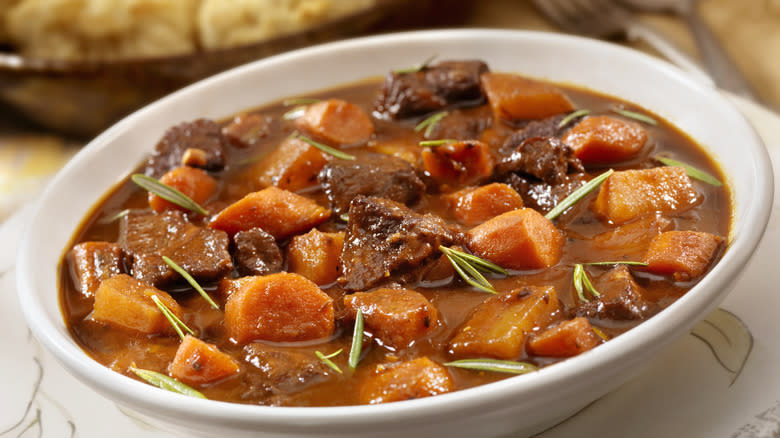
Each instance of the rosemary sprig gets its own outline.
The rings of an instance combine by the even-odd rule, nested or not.
[[[165,263],[178,273],[201,295],[209,304],[212,308],[219,310],[219,307],[190,274],[171,259],[166,256],[161,256]]]
[[[605,341],[609,341],[609,337],[601,330],[594,326],[591,326],[592,329],[599,337]]]
[[[440,245],[439,248],[445,255],[461,278],[467,283],[476,288],[485,292],[493,294],[497,294],[497,292],[490,282],[483,276],[481,272],[492,272],[507,275],[507,271],[493,263],[470,254]]]
[[[130,213],[130,209],[126,209],[121,211],[120,211],[113,215],[102,218],[96,222],[103,225],[108,224],[120,219]]]
[[[580,300],[584,302],[588,302],[590,301],[585,295],[586,291],[594,297],[599,297],[600,293],[595,288],[591,282],[582,264],[574,264],[573,280],[574,286]]]
[[[597,266],[607,266],[616,265],[639,266],[647,266],[647,263],[634,261],[604,261],[602,262],[592,262],[582,263],[582,265]]]
[[[352,370],[355,370],[358,364],[362,350],[363,336],[364,324],[363,313],[361,309],[357,309],[352,341],[348,362],[349,366]]]
[[[349,160],[355,160],[356,157],[329,146],[315,141],[297,132],[292,134],[292,137],[301,140],[322,151],[328,154],[342,159]]]
[[[333,353],[326,355],[319,351],[315,351],[315,355],[326,365],[332,369],[340,374],[343,374],[342,371],[331,359],[341,353],[343,349],[339,349]]]
[[[446,110],[432,115],[421,122],[415,126],[414,131],[419,132],[424,129],[424,136],[428,137],[433,134],[433,130],[438,123],[449,114]]]
[[[526,374],[538,370],[538,368],[530,363],[504,360],[488,359],[465,359],[444,363],[445,366],[474,370],[516,374]]]
[[[135,174],[130,177],[135,184],[148,191],[170,202],[197,213],[204,215],[209,215],[207,211],[197,203],[187,196],[178,190],[161,182],[156,179],[143,174]]]
[[[686,171],[687,175],[698,180],[714,186],[722,186],[722,183],[716,178],[708,173],[682,162],[669,158],[657,155],[657,156],[652,157],[667,166],[683,167]]]
[[[427,59],[422,63],[412,67],[405,68],[393,70],[393,73],[398,74],[402,74],[415,73],[423,70],[427,68],[428,66],[438,55],[434,54]]]
[[[198,391],[175,379],[163,374],[149,370],[141,369],[137,368],[133,365],[131,365],[129,370],[148,383],[162,389],[181,394],[198,398],[207,399],[204,395]]]
[[[611,169],[594,178],[573,192],[548,212],[545,216],[548,220],[553,220],[566,210],[579,201],[605,181],[615,170]]]
[[[457,142],[459,140],[451,139],[441,139],[437,140],[433,140],[421,141],[419,142],[419,146],[424,147],[433,147],[440,146],[445,144]]]
[[[196,333],[192,330],[183,322],[161,301],[157,295],[152,295],[151,298],[161,312],[166,318],[173,327],[181,339],[184,340],[185,336],[182,330],[182,328],[188,332],[189,334],[193,335]]]
[[[345,222],[345,223],[349,221],[349,217],[348,213],[343,213],[338,216],[338,217],[341,221]]]
[[[629,118],[648,124],[655,126],[658,124],[656,120],[644,114],[632,111],[617,107],[612,107],[611,111],[625,117]]]
[[[592,112],[588,109],[580,109],[569,114],[563,119],[559,123],[557,127],[559,129],[563,128],[575,119],[579,117],[587,115]]]

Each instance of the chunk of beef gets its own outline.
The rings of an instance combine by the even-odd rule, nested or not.
[[[512,152],[500,160],[495,169],[494,174],[498,176],[514,173],[531,176],[548,184],[559,184],[563,182],[567,174],[573,172],[582,172],[584,169],[579,159],[575,157],[571,148],[555,137],[534,137],[524,141]]]
[[[439,245],[447,246],[463,240],[461,234],[447,226],[441,218],[429,214],[421,215],[396,202],[386,199],[359,195],[351,201],[344,245],[341,255],[344,288],[351,291],[364,290],[395,274],[396,280],[403,282],[411,280],[403,276],[439,254]]]
[[[221,170],[225,163],[224,153],[227,143],[218,124],[210,119],[199,119],[192,122],[185,122],[168,129],[149,158],[144,173],[150,176],[159,177],[174,168],[179,167],[182,163],[182,158],[187,149],[198,149],[206,152],[206,162],[203,168],[210,170]]]
[[[645,319],[656,313],[659,309],[657,305],[647,300],[643,288],[636,283],[631,274],[629,268],[624,265],[618,265],[606,274],[597,284],[598,289],[601,295],[596,299],[580,304],[575,311],[576,315],[601,320],[636,320]]]
[[[441,119],[432,129],[431,135],[425,137],[432,139],[456,139],[460,140],[475,139],[479,138],[483,131],[484,131],[492,125],[493,114],[489,106],[483,105],[478,107],[461,110],[457,109],[449,111],[447,116]]]
[[[244,347],[245,356],[243,360],[258,369],[261,373],[251,373],[253,381],[248,383],[256,389],[260,389],[271,394],[288,394],[300,391],[310,386],[325,380],[332,371],[312,353],[310,354],[305,350],[277,347],[259,343],[251,343]]]
[[[78,244],[68,253],[67,260],[70,266],[75,287],[86,297],[92,297],[102,281],[124,272],[124,253],[120,247],[113,243],[99,241],[95,242],[83,242]]]
[[[559,128],[559,124],[566,116],[566,114],[558,114],[544,119],[531,121],[522,128],[507,138],[499,151],[504,155],[508,155],[515,151],[523,142],[529,139],[537,137],[558,137],[561,132],[564,128]]]
[[[260,228],[252,228],[252,229],[236,233],[234,237],[235,249],[235,260],[240,273],[243,275],[266,275],[281,270],[283,260],[281,252],[276,242],[275,238]]]
[[[181,277],[169,267],[161,257],[166,255],[196,279],[208,281],[217,279],[231,271],[233,267],[228,249],[229,241],[227,234],[223,231],[199,227],[186,221],[184,214],[178,211],[167,211],[161,214],[141,213],[132,212],[121,219],[118,243],[126,253],[132,257],[132,273],[134,277],[157,287],[174,282]]]
[[[570,194],[587,182],[585,174],[581,173],[576,173],[564,176],[562,182],[558,184],[550,184],[543,182],[535,182],[520,176],[514,173],[511,173],[502,180],[512,187],[522,196],[525,206],[532,208],[543,213],[547,213]]]
[[[380,93],[375,103],[374,110],[395,119],[422,114],[441,109],[451,104],[466,101],[480,101],[484,98],[480,83],[480,75],[489,69],[483,61],[444,61],[411,73],[401,73],[391,72],[387,77]]]
[[[327,164],[320,172],[318,178],[328,198],[332,210],[341,213],[347,210],[352,199],[358,195],[377,196],[407,204],[417,201],[425,189],[425,185],[409,162],[397,157],[381,154],[367,154],[359,156],[356,160],[335,160]]]

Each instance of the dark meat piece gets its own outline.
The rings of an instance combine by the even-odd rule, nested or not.
[[[481,74],[488,71],[487,65],[480,61],[445,61],[413,73],[400,73],[391,72],[387,77],[380,93],[375,103],[375,111],[388,115],[394,119],[417,115],[439,110],[451,104],[466,101],[480,101],[484,98],[479,79]]]
[[[254,391],[260,390],[268,394],[278,395],[298,392],[310,386],[325,380],[332,371],[312,353],[304,350],[298,351],[288,348],[273,347],[265,344],[251,343],[244,347],[245,355],[244,360],[258,369],[261,373],[252,373],[252,382],[248,382]]]
[[[220,126],[212,120],[206,119],[199,119],[192,122],[181,123],[168,129],[149,158],[144,173],[149,176],[158,177],[172,169],[181,166],[182,157],[187,149],[199,149],[206,152],[206,163],[204,169],[215,171],[223,168],[225,163],[224,152],[227,145]]]
[[[382,154],[367,154],[359,156],[356,160],[335,160],[329,163],[320,171],[318,179],[329,200],[331,209],[340,214],[347,210],[352,199],[357,195],[378,196],[406,204],[416,202],[425,190],[425,184],[416,173],[414,167],[405,160],[393,156]]]
[[[234,238],[235,248],[235,260],[240,273],[243,275],[265,275],[280,271],[282,266],[283,261],[281,251],[276,243],[275,238],[260,228],[253,228],[246,231],[241,231],[235,234]]]
[[[647,300],[644,296],[644,290],[638,285],[625,265],[618,265],[605,275],[602,280],[598,282],[597,287],[601,295],[596,299],[580,304],[575,311],[577,316],[584,316],[590,318],[604,320],[608,319],[615,320],[636,320],[649,318],[659,310],[657,306]]]
[[[570,194],[581,186],[587,182],[585,174],[577,173],[565,176],[560,184],[550,184],[542,182],[534,182],[512,173],[500,181],[509,185],[520,194],[526,207],[532,208],[543,213],[547,213]]]
[[[74,246],[67,257],[75,287],[86,297],[92,297],[102,281],[124,272],[124,252],[119,246],[113,243],[99,241],[95,242],[83,242]]]
[[[575,157],[572,149],[557,138],[551,137],[535,137],[526,140],[510,154],[502,158],[496,166],[494,173],[497,177],[511,173],[517,173],[531,176],[548,184],[558,184],[563,183],[567,174],[573,172],[583,172],[584,169],[579,159]]]
[[[439,245],[447,246],[462,241],[462,235],[447,226],[441,218],[429,214],[421,215],[396,202],[386,199],[359,195],[354,198],[350,206],[344,246],[341,255],[343,270],[343,276],[340,280],[347,291],[364,290],[393,275],[395,280],[402,282],[411,281],[403,276],[433,258],[439,254]]]
[[[197,280],[216,280],[232,270],[231,258],[228,251],[229,239],[226,233],[220,230],[199,227],[186,221],[183,213],[178,211],[167,211],[161,214],[141,213],[130,213],[121,219],[118,243],[132,259],[132,273],[134,277],[157,287],[173,282],[181,278],[179,274],[172,270],[162,259],[163,254],[171,259]]]
[[[450,111],[448,115],[440,120],[434,127],[430,136],[425,138],[436,139],[456,139],[461,140],[476,139],[480,137],[480,134],[492,124],[493,113],[490,107],[485,105],[474,108],[465,110],[458,109]]]
[[[246,148],[254,145],[261,139],[267,136],[271,129],[271,118],[257,114],[241,114],[234,117],[232,121],[221,130],[226,139],[234,146],[240,148]]]
[[[566,127],[559,129],[559,124],[568,114],[558,114],[544,119],[531,121],[522,128],[510,136],[506,138],[500,150],[501,155],[508,155],[514,151],[526,140],[536,137],[560,137],[563,131],[567,129]],[[566,126],[571,126],[571,123]]]

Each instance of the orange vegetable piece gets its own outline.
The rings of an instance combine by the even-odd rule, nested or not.
[[[467,231],[468,247],[474,255],[487,259],[503,267],[517,270],[543,268],[553,266],[560,260],[565,240],[563,236],[553,223],[538,212],[529,208],[522,208],[499,215]]]
[[[722,237],[705,232],[689,231],[669,231],[659,235],[652,240],[643,261],[648,264],[646,270],[653,273],[663,275],[672,275],[676,281],[687,281],[695,279],[703,275],[718,255],[724,241]]]
[[[339,144],[352,144],[365,142],[374,132],[374,126],[368,115],[361,107],[346,101],[338,99],[330,99],[309,105],[302,117],[296,119],[296,125],[300,128],[315,135],[327,141]]]
[[[661,233],[672,229],[674,225],[670,219],[664,217],[658,214],[641,217],[633,221],[594,236],[591,243],[594,247],[614,255],[608,257],[602,256],[607,259],[613,260],[617,259],[638,260],[643,256],[651,240]]]
[[[423,357],[404,362],[391,368],[381,365],[377,367],[378,374],[364,381],[360,389],[360,401],[364,404],[374,404],[409,400],[451,392],[454,388],[454,383],[447,369],[426,357]]]
[[[202,170],[194,167],[182,166],[169,171],[160,178],[160,182],[176,189],[184,194],[200,205],[202,205],[214,195],[217,189],[217,183],[209,174]],[[187,209],[165,200],[150,192],[148,195],[149,206],[158,213],[169,209],[175,209],[187,211]]]
[[[623,224],[641,216],[657,212],[672,214],[684,211],[692,207],[699,201],[699,197],[693,185],[684,168],[666,166],[647,169],[616,171],[601,185],[597,198],[591,206],[592,210],[597,214],[615,224]]]
[[[560,357],[569,357],[574,356],[591,349],[602,343],[602,340],[594,331],[589,321],[583,317],[578,317],[571,320],[564,321],[559,324],[544,331],[529,340],[528,345],[528,349],[529,353],[539,356]]]
[[[546,327],[558,317],[559,309],[559,302],[554,288],[526,287],[490,297],[477,307],[471,317],[458,331],[449,344],[450,352],[459,357],[489,357],[508,360],[516,360],[522,353],[526,338],[534,329]]]
[[[182,310],[176,301],[167,293],[125,274],[119,274],[101,282],[95,294],[95,298],[92,316],[94,320],[132,331],[149,334],[173,332],[169,322],[153,301],[152,296],[156,295],[165,306],[175,315],[180,318],[182,317]]]
[[[460,141],[426,148],[421,153],[423,164],[426,171],[434,178],[448,182],[455,182],[466,184],[481,180],[491,175],[494,167],[494,161],[491,155],[489,147],[484,143],[476,140]]]
[[[647,140],[647,134],[642,126],[637,123],[607,116],[591,116],[584,119],[576,125],[563,137],[562,141],[571,147],[576,155],[584,164],[597,163],[613,163],[633,158],[641,151]]]
[[[292,137],[288,137],[273,151],[249,170],[249,178],[257,181],[263,186],[274,186],[294,192],[313,186],[317,183],[317,175],[329,160],[329,156],[302,140]]]
[[[332,334],[335,326],[333,300],[315,284],[306,278],[296,274],[282,272],[265,276],[255,276],[241,282],[239,289],[230,294],[225,307],[225,326],[230,336],[236,343],[243,344],[256,340],[280,342],[303,341],[324,338]]]
[[[203,341],[193,336],[187,335],[180,345],[173,360],[170,364],[168,370],[171,376],[189,385],[201,385],[217,381],[238,373],[240,369],[239,364],[229,355],[221,351],[214,345]]]
[[[313,228],[310,232],[293,237],[287,249],[288,270],[301,275],[319,285],[332,284],[340,275],[340,256],[344,243],[344,232],[325,233]]]
[[[573,110],[573,106],[569,99],[557,88],[551,85],[514,74],[489,72],[481,75],[481,84],[487,96],[489,102],[496,116],[504,119],[513,120],[540,119]]]
[[[520,208],[524,206],[522,198],[516,191],[506,184],[500,183],[493,183],[475,188],[467,188],[451,194],[446,197],[451,211],[456,219],[464,225],[471,226],[479,224],[500,214]]]
[[[259,227],[279,240],[283,239],[307,230],[327,220],[331,214],[330,210],[320,206],[308,198],[272,186],[257,192],[251,193],[222,210],[211,221],[208,227],[223,230],[232,236],[239,231],[248,230],[255,227]]]

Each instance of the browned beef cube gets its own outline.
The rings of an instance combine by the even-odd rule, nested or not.
[[[448,111],[448,115],[440,120],[432,129],[431,135],[425,137],[432,139],[454,139],[463,140],[480,138],[481,133],[491,126],[493,117],[493,112],[489,106],[483,105],[478,107],[465,109],[457,109]]]
[[[180,276],[165,263],[161,256],[167,256],[197,280],[216,280],[232,270],[231,258],[228,251],[229,239],[226,233],[220,230],[199,227],[186,221],[184,214],[178,211],[167,211],[161,214],[145,213],[130,213],[121,219],[118,243],[132,258],[132,275],[138,279],[158,287],[179,280]]]
[[[259,370],[259,373],[252,373],[253,377],[251,385],[271,394],[287,394],[297,392],[317,383],[324,381],[332,371],[311,352],[304,349],[297,349],[271,346],[266,344],[256,343],[250,343],[244,347],[245,356],[244,360]]]
[[[624,265],[618,265],[606,274],[602,280],[597,283],[597,288],[601,295],[596,299],[580,304],[575,311],[577,315],[595,319],[628,320],[636,320],[645,319],[656,313],[659,309],[657,305],[647,300],[643,288],[634,280],[628,267]]]
[[[75,286],[85,297],[92,297],[102,281],[124,272],[124,252],[119,246],[113,243],[99,241],[95,242],[83,242],[75,245],[68,255],[67,259],[70,266]]]
[[[220,127],[216,122],[208,119],[199,119],[192,122],[185,122],[168,129],[147,161],[145,172],[149,176],[159,177],[174,168],[181,166],[182,157],[187,149],[200,149],[206,153],[206,162],[203,168],[210,170],[220,170],[224,167],[225,161],[224,154],[227,144]]]
[[[523,128],[506,138],[500,150],[503,155],[507,155],[514,151],[526,140],[536,137],[559,137],[559,133],[567,128],[559,128],[559,124],[566,116],[566,114],[559,114],[539,120],[533,120],[526,124]]]
[[[383,154],[366,154],[360,156],[355,160],[335,160],[325,165],[318,178],[328,198],[332,210],[341,213],[347,210],[352,199],[358,195],[377,196],[407,204],[417,201],[425,189],[425,185],[416,173],[414,167],[408,162],[400,158]]]
[[[511,173],[516,173],[526,176],[530,176],[549,184],[561,184],[568,173],[584,171],[579,159],[574,156],[573,150],[558,139],[553,137],[534,137],[524,141],[511,153],[500,160],[495,169],[495,175],[505,175]]]
[[[235,255],[236,263],[239,270],[242,275],[265,275],[276,272],[281,270],[283,260],[281,252],[276,242],[275,238],[260,228],[253,228],[246,231],[241,231],[235,234],[234,241],[236,250]]]
[[[585,174],[579,173],[575,173],[564,176],[562,182],[558,184],[550,184],[543,182],[537,182],[531,181],[514,173],[512,173],[504,178],[500,179],[518,192],[521,196],[526,207],[532,208],[543,213],[548,212],[567,196],[587,182]]]
[[[409,281],[403,275],[426,263],[440,253],[439,245],[449,246],[462,240],[462,236],[451,228],[440,218],[429,214],[421,215],[398,203],[387,199],[359,195],[351,201],[344,245],[341,255],[344,288],[351,291],[364,290],[394,275],[397,281]]]

